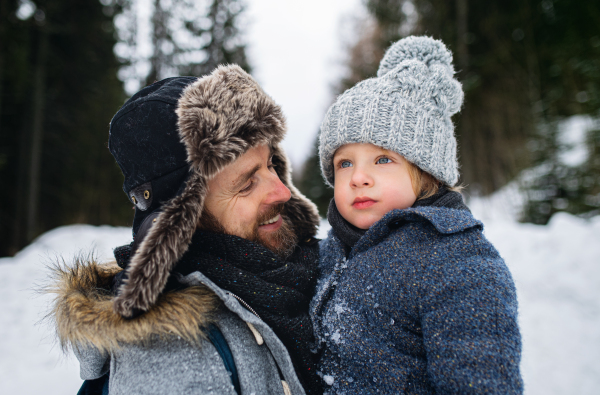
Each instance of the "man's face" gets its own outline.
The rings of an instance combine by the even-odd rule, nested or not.
[[[218,222],[225,233],[261,243],[270,249],[278,253],[288,252],[295,243],[295,238],[290,226],[280,213],[284,205],[291,197],[291,192],[280,180],[275,171],[271,161],[271,152],[269,146],[261,145],[250,149],[231,164],[226,167],[212,179],[208,183],[208,193],[205,200],[204,210],[209,212]]]

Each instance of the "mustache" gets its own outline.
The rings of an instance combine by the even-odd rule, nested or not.
[[[271,207],[264,213],[258,216],[257,220],[257,224],[260,224],[275,217],[277,215],[282,213],[284,208],[284,204],[280,203]]]

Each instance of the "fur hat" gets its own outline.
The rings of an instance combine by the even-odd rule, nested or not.
[[[338,97],[327,113],[321,127],[319,151],[323,176],[328,184],[334,186],[333,155],[342,145],[352,143],[370,143],[398,153],[417,166],[450,186],[454,186],[458,180],[458,166],[456,154],[456,141],[451,116],[460,110],[463,100],[462,86],[453,76],[452,54],[442,42],[428,37],[415,37],[411,36],[398,41],[388,49],[382,60],[376,77],[361,82]]]
[[[306,198],[292,185],[288,161],[280,145],[286,130],[285,119],[279,106],[265,94],[252,77],[236,65],[218,67],[212,74],[201,78],[179,77],[158,82],[160,86],[149,93],[133,96],[140,102],[127,108],[130,103],[125,104],[126,115],[111,122],[111,151],[125,174],[124,188],[129,196],[136,196],[131,192],[142,186],[154,186],[152,182],[180,171],[170,182],[164,182],[173,195],[167,201],[151,201],[158,211],[154,210],[154,223],[133,255],[127,269],[127,280],[113,303],[115,311],[125,317],[132,317],[136,312],[149,310],[164,288],[172,268],[187,250],[202,214],[208,181],[252,147],[265,144],[272,148],[275,169],[280,179],[291,191],[291,199],[285,204],[283,214],[288,218],[299,239],[315,236],[319,220],[316,206]],[[152,127],[155,117],[160,117],[164,128]],[[172,117],[178,121],[176,127],[170,127],[168,120]],[[185,161],[182,168],[181,151],[185,152]],[[178,186],[176,178],[185,173]],[[173,94],[177,96],[176,106],[172,101]],[[136,212],[143,208],[136,204]],[[120,144],[123,138],[129,144]],[[173,143],[175,137],[179,145]]]

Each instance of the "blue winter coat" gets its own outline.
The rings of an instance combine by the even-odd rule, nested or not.
[[[369,229],[353,248],[346,259],[343,245],[333,232],[321,244],[320,254],[322,274],[311,307],[311,314],[322,354],[319,368],[331,394],[522,394],[523,386],[519,371],[521,340],[517,320],[517,297],[511,274],[497,251],[482,233],[483,225],[466,210],[458,210],[442,207],[421,207],[391,211]]]

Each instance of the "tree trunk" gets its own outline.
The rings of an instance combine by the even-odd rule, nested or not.
[[[0,119],[1,121],[2,109],[3,88],[4,76],[4,57],[6,49],[6,22],[8,15],[8,9],[7,0],[0,0],[0,21],[3,21],[0,25]],[[2,123],[0,120],[0,138],[2,138]]]
[[[39,41],[37,59],[34,74],[33,111],[33,120],[30,157],[29,188],[27,226],[27,238],[30,242],[36,235],[39,227],[38,218],[41,177],[42,145],[43,140],[44,118],[44,112],[46,97],[46,65],[48,54],[48,34],[46,26],[41,26],[39,30]]]
[[[152,40],[153,54],[150,59],[151,68],[149,74],[146,78],[146,86],[151,84],[163,78],[164,78],[162,69],[165,63],[163,53],[161,46],[166,36],[166,16],[161,4],[161,0],[154,0],[154,9],[152,17]]]
[[[457,46],[458,64],[461,69],[463,77],[466,73],[469,62],[469,58],[467,42],[468,26],[468,7],[467,0],[457,0],[456,6],[457,20]]]

